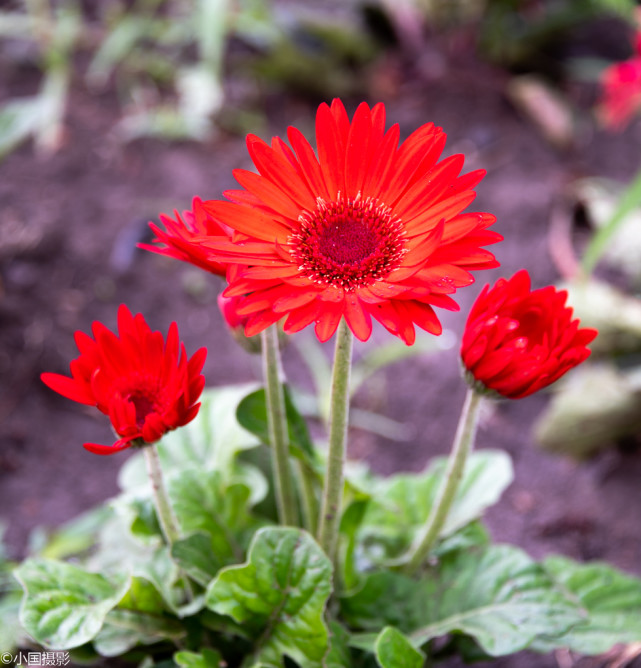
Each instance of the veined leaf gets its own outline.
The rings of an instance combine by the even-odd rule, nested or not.
[[[217,471],[201,472],[186,470],[169,482],[168,489],[173,509],[184,534],[196,532],[205,532],[211,535],[213,551],[221,566],[236,563],[242,559],[248,540],[248,531],[256,528],[257,524],[247,513],[251,494],[251,490],[244,484],[225,484],[221,473]]]
[[[32,559],[24,562],[15,572],[16,577],[22,585],[25,593],[20,612],[20,620],[26,630],[38,642],[50,649],[68,649],[77,647],[93,639],[100,630],[108,613],[117,605],[129,588],[129,580],[121,577],[112,581],[97,573],[91,573],[77,566],[57,561]]]
[[[322,550],[306,532],[292,528],[264,528],[257,532],[250,548],[247,563],[223,569],[207,589],[206,604],[214,612],[231,616],[256,638],[255,659],[274,666],[282,666],[282,656],[287,655],[300,664],[306,666],[320,666],[328,648],[328,632],[323,619],[325,605],[331,591],[332,565]]]
[[[382,546],[387,558],[396,558],[409,548],[418,532],[425,524],[445,474],[446,458],[437,458],[426,472],[418,474],[401,474],[388,479],[381,480],[362,522],[361,541],[365,546],[373,546],[379,553]],[[440,535],[441,539],[449,536],[466,525],[482,516],[484,510],[494,504],[513,479],[512,465],[508,455],[502,451],[485,450],[472,453],[468,459],[456,497]]]
[[[394,626],[407,635],[416,649],[431,639],[453,632],[460,632],[472,636],[487,653],[494,656],[510,654],[527,647],[538,637],[563,633],[586,616],[577,603],[567,597],[545,570],[519,549],[508,546],[494,546],[446,555],[438,565],[427,571],[419,581],[394,572],[384,571],[372,574],[358,593],[342,600],[342,610],[347,621],[355,626],[374,631],[385,625]],[[368,646],[372,636],[352,636],[351,644],[358,647]]]
[[[545,568],[571,595],[575,596],[588,613],[587,618],[559,637],[543,638],[536,641],[533,648],[542,651],[549,651],[554,648],[565,647],[582,654],[599,654],[609,651],[615,644],[641,642],[641,579],[623,573],[606,564],[601,563],[589,564],[580,564],[564,557],[554,556],[545,560],[543,564]]]

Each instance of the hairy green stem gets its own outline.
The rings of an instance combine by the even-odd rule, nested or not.
[[[424,562],[438,537],[442,529],[457,492],[459,484],[462,478],[467,457],[472,448],[477,428],[479,411],[482,395],[469,388],[461,414],[452,450],[449,458],[444,480],[432,507],[427,521],[423,529],[417,538],[410,554],[406,569],[410,573],[414,573]]]
[[[353,337],[346,321],[342,319],[338,328],[332,377],[329,434],[329,444],[327,466],[319,523],[318,540],[321,546],[329,557],[333,558],[337,540],[343,489],[343,472],[345,460],[349,406],[349,390]]]
[[[155,445],[147,445],[142,448],[145,458],[148,473],[152,486],[152,490],[157,514],[161,529],[166,540],[170,547],[180,536],[177,520],[172,509],[166,489],[158,455],[157,450]]]
[[[296,526],[296,504],[289,461],[289,440],[284,393],[281,378],[280,360],[278,342],[278,333],[276,325],[272,325],[261,333],[263,368],[263,372],[265,385],[268,425],[271,447],[273,469],[275,485],[275,493],[280,525],[291,526]]]

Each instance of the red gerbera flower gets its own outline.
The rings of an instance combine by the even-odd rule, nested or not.
[[[567,292],[557,290],[552,286],[530,291],[530,277],[526,270],[520,270],[510,280],[500,279],[492,289],[487,284],[471,309],[462,340],[461,358],[473,381],[506,397],[517,399],[527,396],[556,381],[569,370],[585,360],[591,353],[586,347],[598,334],[595,329],[579,329],[579,319],[572,320],[572,309],[566,305]]]
[[[597,112],[600,120],[604,126],[612,130],[620,130],[624,128],[635,114],[641,110],[641,30],[637,29],[632,39],[635,55],[627,61],[615,63],[605,69],[601,76],[601,97],[598,103]],[[641,28],[641,9],[637,14],[637,26]]]
[[[269,145],[251,134],[247,139],[249,153],[259,173],[236,169],[235,176],[244,189],[224,193],[230,201],[206,201],[203,206],[216,219],[236,231],[233,240],[201,240],[202,245],[210,247],[218,261],[244,265],[225,292],[227,297],[246,296],[237,314],[249,316],[245,332],[250,337],[285,316],[284,332],[293,333],[313,323],[319,340],[330,339],[342,317],[361,341],[370,338],[373,317],[408,344],[415,342],[414,324],[436,335],[442,330],[433,306],[454,310],[459,308],[448,295],[474,281],[470,271],[499,266],[492,254],[480,247],[500,241],[501,236],[487,229],[496,219],[489,213],[461,213],[475,198],[474,187],[486,173],[481,169],[459,177],[465,158],[459,154],[438,162],[447,136],[432,123],[422,126],[400,145],[398,124],[385,131],[385,106],[360,104],[351,122],[342,103],[335,99],[331,106],[321,104],[316,119],[317,156],[297,128],[288,128],[289,147],[278,137]]]
[[[174,211],[175,220],[163,214],[160,215],[161,222],[165,227],[165,231],[150,221],[150,226],[156,236],[152,244],[137,244],[140,248],[187,262],[216,275],[225,276],[226,272],[226,265],[211,259],[211,250],[202,246],[198,241],[203,237],[218,239],[227,239],[231,233],[229,229],[212,219],[204,208],[201,198],[195,197],[192,203],[192,211],[184,211],[182,219],[178,211]]]
[[[641,57],[637,57],[630,60],[612,65],[605,70],[602,76],[602,97],[599,103],[599,117],[604,126],[613,130],[622,130],[630,120],[641,108]]]
[[[81,355],[70,363],[71,378],[53,373],[43,373],[41,378],[51,389],[72,400],[87,405],[93,405],[109,416],[114,429],[121,438],[112,446],[87,443],[83,446],[91,452],[103,455],[112,454],[131,446],[134,442],[155,443],[168,431],[188,423],[196,416],[200,405],[197,401],[203,389],[205,381],[201,373],[207,350],[201,347],[188,361],[184,345],[180,342],[175,321],[170,326],[166,342],[160,332],[152,332],[140,313],[133,317],[126,306],[121,305],[118,312],[118,336],[99,322],[94,322],[92,329],[94,339],[79,330],[74,337]]]

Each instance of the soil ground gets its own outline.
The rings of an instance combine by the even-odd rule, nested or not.
[[[42,370],[65,373],[76,352],[72,334],[76,329],[88,330],[94,318],[113,328],[118,303],[144,313],[153,328],[165,331],[174,319],[190,352],[205,344],[211,349],[204,371],[211,386],[258,378],[258,365],[229,337],[215,304],[221,282],[184,264],[134,249],[135,243],[146,235],[146,221],[163,211],[187,208],[193,195],[214,199],[233,184],[231,169],[250,166],[242,138],[221,133],[208,144],[139,141],[122,147],[110,133],[120,111],[112,95],[89,95],[80,83],[73,88],[68,111],[65,147],[47,160],[36,156],[32,147],[26,144],[0,164],[0,518],[7,526],[5,537],[11,557],[25,555],[31,530],[40,526],[51,529],[117,492],[116,474],[128,454],[99,458],[83,450],[82,442],[108,442],[112,435],[103,417],[55,395],[39,382]],[[629,180],[638,166],[639,125],[617,136],[593,130],[586,108],[577,144],[563,153],[551,147],[505,99],[505,76],[473,61],[450,64],[428,81],[395,71],[396,83],[385,95],[379,85],[371,100],[386,102],[389,122],[400,122],[403,136],[429,120],[443,126],[448,134],[447,154],[465,152],[467,170],[482,167],[488,170],[472,210],[492,211],[505,241],[494,247],[502,269],[477,274],[477,283],[459,293],[460,313],[442,315],[452,347],[389,367],[358,394],[356,403],[411,426],[414,437],[402,443],[353,429],[349,452],[382,473],[421,469],[430,457],[448,451],[465,391],[460,375],[456,350],[468,307],[484,283],[526,266],[537,287],[559,279],[548,252],[549,215],[562,199],[565,185],[579,175],[600,175]],[[514,458],[516,480],[487,518],[494,540],[518,544],[536,558],[555,552],[576,558],[604,560],[641,576],[641,455],[612,448],[586,464],[545,454],[533,442],[530,428],[549,398],[539,395],[524,400],[487,405],[477,446],[503,448]],[[265,103],[270,135],[282,134],[287,124],[298,124],[310,137],[316,102],[290,96]],[[556,658],[525,654],[514,660],[496,660],[494,666],[557,666]],[[297,352],[291,347],[285,353],[286,370],[294,378],[306,380]],[[7,91],[22,92],[24,81],[8,75]],[[374,339],[388,340],[382,331]]]

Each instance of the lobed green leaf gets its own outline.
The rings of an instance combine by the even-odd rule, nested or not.
[[[206,605],[216,613],[228,615],[245,628],[255,639],[255,659],[271,665],[282,666],[282,656],[287,655],[302,666],[320,666],[328,648],[328,632],[323,619],[325,605],[331,591],[332,567],[330,561],[309,534],[297,528],[263,528],[256,533],[249,551],[248,563],[223,569],[207,589]]]
[[[350,624],[369,630],[377,630],[386,625],[393,626],[408,635],[414,648],[420,647],[429,640],[452,632],[460,632],[473,636],[486,653],[495,656],[509,654],[527,647],[538,637],[563,633],[583,619],[584,614],[579,605],[564,594],[545,570],[519,549],[508,546],[493,546],[446,554],[437,566],[429,569],[418,582],[404,575],[389,571],[376,572],[368,577],[363,588],[353,596],[343,598],[341,605],[344,616]],[[356,636],[353,645],[362,647],[364,638]]]
[[[641,641],[641,579],[625,574],[606,564],[601,563],[587,564],[580,564],[568,558],[556,555],[545,560],[543,564],[548,573],[579,601],[588,614],[587,618],[571,628],[559,637],[542,638],[535,641],[534,648],[544,652],[560,647],[566,647],[573,651],[591,655],[607,652],[616,644],[637,643]]]
[[[25,629],[37,642],[50,649],[68,649],[77,647],[93,639],[100,630],[109,611],[113,609],[128,591],[130,582],[126,577],[120,576],[111,580],[97,573],[91,573],[77,566],[51,560],[29,559],[13,572],[25,591],[20,613],[20,620]]]
[[[361,532],[361,542],[366,546],[373,546],[378,552],[382,548],[387,558],[395,558],[409,549],[417,533],[425,524],[445,474],[446,459],[440,458],[435,460],[426,472],[418,474],[404,474],[380,481],[362,523]],[[456,497],[440,535],[441,539],[450,536],[463,527],[482,516],[483,512],[497,501],[514,477],[510,457],[502,451],[484,450],[472,453],[468,459]]]

